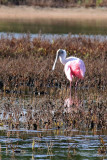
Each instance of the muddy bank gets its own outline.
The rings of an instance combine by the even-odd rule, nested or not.
[[[100,21],[107,20],[107,8],[74,8],[42,8],[36,7],[20,6],[16,7],[18,6],[7,7],[9,6],[1,6],[0,9],[0,19],[5,20],[24,20],[28,20],[32,21],[46,19],[62,20],[66,19],[70,20],[71,19],[76,21],[85,20],[91,20]]]

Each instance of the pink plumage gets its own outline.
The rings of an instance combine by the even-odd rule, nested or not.
[[[78,59],[76,60],[69,61],[65,64],[64,68],[65,74],[68,80],[71,81],[72,81],[72,78],[75,77],[80,78],[78,79],[83,79],[85,74],[85,66],[83,61],[79,59],[78,61]]]

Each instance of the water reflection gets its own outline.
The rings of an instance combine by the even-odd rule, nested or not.
[[[65,20],[67,19],[59,20],[43,20],[39,19],[41,20],[31,21],[25,21],[7,20],[1,20],[0,23],[0,32],[8,32],[25,33],[29,33],[27,32],[33,33],[37,33],[41,32],[47,34],[51,33],[52,34],[66,34],[70,33],[75,34],[79,34],[96,35],[100,34],[102,35],[106,35],[107,33],[107,22],[99,21],[75,21],[71,19],[72,20]]]
[[[65,99],[64,103],[65,111],[69,113],[73,112],[77,112],[81,105],[81,103],[77,96],[76,94],[76,96],[72,98],[73,97],[68,97],[70,98]]]
[[[2,131],[2,129],[11,130],[15,129],[15,130],[19,129],[26,130],[35,130],[50,129],[57,128],[70,129],[68,128],[74,129],[72,128],[80,129],[84,128],[91,129],[97,129],[106,128],[106,93],[105,91],[100,93],[101,92],[95,93],[97,92],[88,91],[80,92],[78,89],[78,95],[74,90],[74,94],[72,91],[72,97],[67,96],[68,97],[67,99],[65,95],[69,95],[69,88],[67,91],[63,91],[56,93],[56,89],[55,91],[55,95],[50,95],[38,96],[32,95],[31,97],[29,96],[19,96],[14,94],[10,95],[1,95],[0,100],[0,127]],[[52,94],[53,94],[51,90],[50,92]],[[101,94],[103,95],[101,98]],[[73,116],[70,115],[72,114]]]

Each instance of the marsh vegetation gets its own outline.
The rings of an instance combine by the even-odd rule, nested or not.
[[[86,73],[85,79],[84,81],[80,81],[79,86],[80,87],[88,88],[92,87],[99,88],[106,88],[107,86],[106,78],[107,74],[106,66],[107,54],[107,40],[103,41],[101,41],[97,39],[92,39],[81,36],[72,38],[69,34],[68,37],[63,37],[52,39],[52,41],[46,39],[40,35],[38,37],[31,40],[29,34],[21,38],[17,39],[14,37],[9,38],[1,37],[0,42],[0,72],[1,84],[1,88],[2,90],[4,86],[6,90],[13,91],[17,91],[16,92],[24,86],[32,87],[35,91],[41,88],[45,90],[47,86],[54,87],[52,86],[66,87],[69,83],[65,76],[63,72],[63,67],[59,62],[56,67],[57,67],[54,73],[52,71],[53,60],[54,60],[57,48],[60,48],[60,46],[67,51],[68,56],[71,56],[70,55],[79,57],[83,59],[86,65],[87,72]]]

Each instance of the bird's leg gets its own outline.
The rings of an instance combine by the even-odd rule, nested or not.
[[[75,96],[76,94],[77,88],[79,79],[77,79],[75,86]]]
[[[77,79],[75,86],[75,90],[77,90],[78,83],[79,79]]]
[[[71,80],[70,82],[70,101],[71,99]]]

